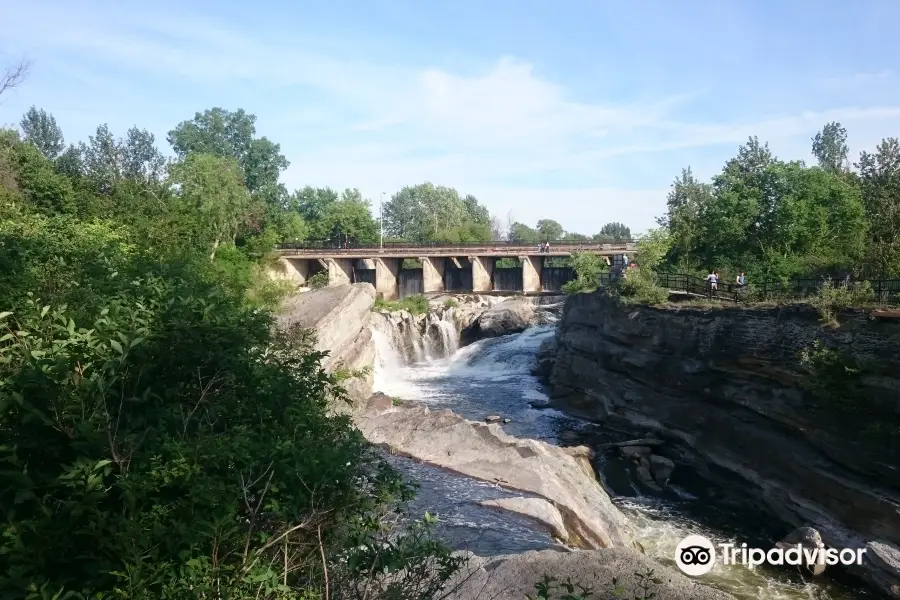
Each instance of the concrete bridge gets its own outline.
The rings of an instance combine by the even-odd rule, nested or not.
[[[574,275],[572,268],[545,266],[546,259],[552,257],[567,257],[576,252],[589,252],[610,258],[612,264],[622,264],[624,255],[634,253],[634,242],[612,244],[557,242],[550,241],[550,252],[541,252],[539,245],[505,242],[465,243],[436,243],[424,245],[393,243],[364,246],[359,245],[295,244],[280,244],[279,249],[286,276],[303,286],[311,276],[321,272],[327,272],[329,285],[365,282],[372,283],[381,299],[392,300],[418,294],[435,294],[445,292],[465,293],[518,292],[531,293],[559,291]],[[499,268],[495,263],[502,258],[512,258],[519,262],[521,266]],[[404,268],[403,263],[407,258],[421,262],[421,267]]]

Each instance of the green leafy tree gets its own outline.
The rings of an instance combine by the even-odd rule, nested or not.
[[[631,232],[628,227],[621,223],[615,222],[604,224],[599,233],[600,236],[606,236],[611,238],[615,241],[623,241],[631,239]]]
[[[857,164],[862,197],[870,228],[870,240],[867,259],[880,277],[900,277],[900,141],[896,138],[887,138],[880,143],[874,153],[862,152]]]
[[[331,204],[338,201],[340,197],[338,192],[330,188],[315,188],[307,186],[302,189],[295,191],[291,197],[291,203],[294,209],[309,223],[314,223],[322,219],[326,209]]]
[[[364,244],[369,244],[377,242],[380,234],[377,222],[372,218],[370,203],[361,196],[358,189],[347,189],[342,194],[340,199],[326,205],[320,218],[316,221],[311,223],[313,239],[337,241],[351,240]]]
[[[667,198],[668,215],[658,220],[660,225],[668,228],[672,234],[672,259],[691,268],[695,267],[703,258],[706,250],[703,218],[712,198],[713,190],[712,185],[698,182],[689,167],[682,170],[682,174],[672,185]]]
[[[509,234],[509,241],[527,244],[535,243],[536,244],[542,239],[538,231],[520,222],[515,222],[511,224]]]
[[[542,219],[537,222],[536,229],[540,237],[544,240],[559,240],[563,238],[564,230],[562,226],[556,221],[549,219]]]
[[[247,221],[247,217],[252,205],[248,192],[243,183],[243,175],[235,159],[206,154],[190,154],[182,161],[172,167],[172,177],[174,182],[179,185],[181,205],[187,215],[195,215],[195,223],[200,239],[203,239],[210,249],[209,258],[214,259],[218,248],[222,242],[234,242],[242,227]]]
[[[440,186],[427,182],[419,185],[405,187],[395,194],[383,207],[384,226],[386,235],[415,242],[422,242],[434,240],[450,231],[457,230],[469,222],[491,228],[490,216],[486,208],[479,204],[476,197],[469,195],[462,199],[455,188]]]
[[[279,176],[290,164],[280,152],[280,146],[264,137],[257,138],[255,124],[257,116],[247,113],[242,109],[233,112],[217,107],[196,114],[192,120],[182,122],[169,132],[168,139],[178,157],[183,158],[192,153],[210,154],[220,157],[230,157],[237,161],[242,170],[247,188],[251,193],[255,194],[269,187],[277,186]]]
[[[26,141],[32,144],[47,158],[52,160],[57,158],[62,152],[65,147],[63,134],[53,115],[42,109],[38,110],[34,105],[25,114],[21,120],[20,125]]]
[[[845,170],[848,163],[849,148],[846,142],[847,138],[847,130],[837,122],[830,122],[812,138],[812,151],[817,160],[820,167],[827,171],[837,173]]]

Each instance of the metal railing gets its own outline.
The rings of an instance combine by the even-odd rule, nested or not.
[[[757,282],[748,282],[745,286],[719,281],[715,290],[710,282],[702,278],[688,274],[658,273],[656,276],[658,284],[670,290],[684,292],[713,299],[736,302],[784,299],[803,299],[816,295],[826,282],[826,278],[796,278],[781,280],[770,279]],[[831,280],[831,285],[848,287],[851,291],[858,290],[865,281],[872,291],[876,302],[887,303],[900,303],[900,279],[863,279],[845,278],[838,280]]]
[[[529,250],[539,250],[542,244],[549,243],[545,240],[541,242],[507,241],[467,242],[424,242],[416,243],[404,241],[386,241],[382,244],[378,243],[361,243],[351,240],[309,240],[304,242],[286,243],[281,243],[277,245],[278,250],[293,251],[304,253],[310,253],[323,250],[382,250],[391,251],[413,249],[442,249],[446,248],[487,249],[527,248]],[[628,240],[612,242],[577,241],[569,240],[549,240],[551,253],[556,249],[615,250],[631,251],[634,246],[634,241]]]

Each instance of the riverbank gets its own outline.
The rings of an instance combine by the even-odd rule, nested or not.
[[[764,511],[787,528],[813,525],[830,547],[866,548],[869,561],[856,573],[886,593],[900,597],[900,511],[900,463],[890,431],[900,410],[900,325],[870,321],[864,313],[841,314],[839,328],[822,326],[818,313],[808,307],[756,308],[654,308],[621,304],[602,293],[576,295],[567,302],[557,335],[544,346],[539,358],[539,371],[549,380],[553,407],[609,424],[639,436],[651,431],[667,440],[669,457],[714,485],[720,502]],[[810,394],[810,377],[830,378],[821,395]]]

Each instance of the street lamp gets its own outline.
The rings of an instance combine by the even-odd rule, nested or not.
[[[381,192],[380,211],[380,249],[383,250],[383,239],[384,235],[383,218],[383,204],[385,192]]]

